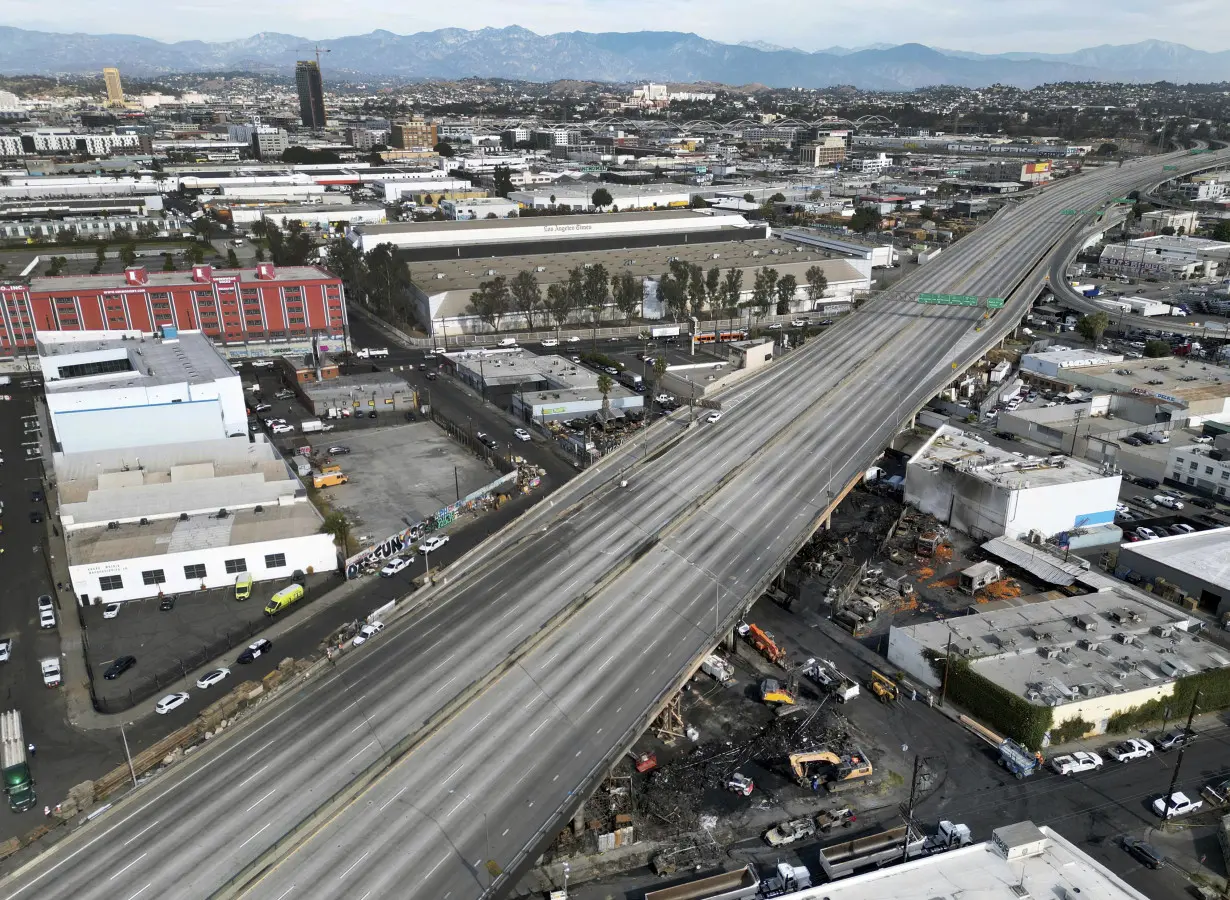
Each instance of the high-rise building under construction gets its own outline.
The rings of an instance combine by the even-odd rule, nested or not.
[[[123,106],[124,102],[124,96],[119,69],[112,67],[104,67],[103,72],[107,95],[107,106]]]
[[[311,60],[299,60],[296,65],[296,77],[302,126],[314,130],[323,129],[326,125],[323,92],[323,85],[319,63]]]

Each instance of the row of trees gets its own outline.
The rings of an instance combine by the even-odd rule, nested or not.
[[[643,280],[627,271],[612,276],[602,264],[572,267],[566,280],[548,285],[545,296],[533,271],[521,271],[510,279],[502,275],[481,283],[471,295],[467,311],[498,332],[502,319],[513,314],[523,319],[530,330],[536,328],[535,322],[554,322],[556,327],[563,326],[575,313],[587,313],[590,322],[600,323],[604,310],[612,303],[627,323],[643,308]],[[702,266],[674,260],[658,282],[658,294],[668,313],[675,321],[690,315],[698,318],[707,313],[733,317],[741,309],[751,309],[761,316],[773,309],[780,315],[786,315],[799,286],[794,274],[780,275],[775,269],[763,267],[757,271],[749,299],[744,301],[743,270],[730,267],[724,274],[717,265],[705,270]],[[823,296],[828,284],[822,268],[812,265],[805,273],[807,295],[813,302]]]
[[[389,244],[381,244],[364,254],[343,238],[337,238],[328,245],[325,264],[327,268],[342,280],[348,297],[354,301],[364,303],[379,315],[410,321],[414,318],[407,302],[410,284],[410,275],[405,261],[398,249]]]

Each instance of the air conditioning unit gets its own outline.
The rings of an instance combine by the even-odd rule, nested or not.
[[[224,508],[219,510],[216,516],[219,519],[223,519],[227,518],[229,514],[227,509]]]

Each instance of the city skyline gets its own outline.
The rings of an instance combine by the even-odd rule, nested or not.
[[[133,24],[122,31],[163,41],[247,39],[259,31],[304,34],[323,40],[359,33],[378,27],[401,34],[455,27],[469,28],[519,25],[541,34],[575,31],[677,30],[728,43],[759,42],[812,52],[838,47],[915,43],[964,52],[1065,52],[1106,44],[1128,44],[1154,38],[1214,52],[1230,46],[1230,20],[1218,0],[1176,0],[1159,17],[1157,4],[1143,0],[1096,0],[1076,7],[1056,0],[1037,0],[1025,15],[1021,8],[990,0],[956,0],[939,9],[893,0],[836,0],[820,7],[797,0],[785,0],[777,16],[748,20],[745,6],[724,0],[699,5],[693,0],[635,0],[617,5],[604,0],[536,0],[511,7],[493,0],[476,0],[463,22],[443,13],[392,10],[375,0],[356,0],[342,8],[316,0],[268,0],[256,8],[233,0],[197,0],[183,15],[168,19],[151,0],[122,0],[105,8],[79,0],[57,4],[55,20],[46,18],[46,6],[27,0],[10,3],[4,25],[66,33],[62,23],[70,21],[86,34],[115,34],[117,19]]]

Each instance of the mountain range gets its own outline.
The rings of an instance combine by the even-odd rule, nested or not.
[[[1230,81],[1230,50],[1213,53],[1155,40],[1120,46],[1104,45],[1061,54],[1022,52],[987,54],[933,48],[914,43],[857,48],[831,47],[814,53],[758,42],[727,44],[680,32],[587,33],[575,32],[541,35],[517,26],[471,30],[453,28],[403,35],[381,30],[326,41],[330,54],[321,61],[327,78],[378,76],[410,79],[492,77],[545,82],[566,79],[618,82],[703,82],[818,88],[841,84],[876,90],[906,90],[938,84],[978,87],[999,83],[1026,88],[1058,81],[1171,82],[1176,83]],[[226,42],[187,41],[168,43],[133,35],[64,34],[0,27],[0,74],[73,74],[99,72],[103,66],[118,65],[126,75],[147,76],[181,72],[293,70],[294,61],[311,56],[312,39],[270,32]]]

